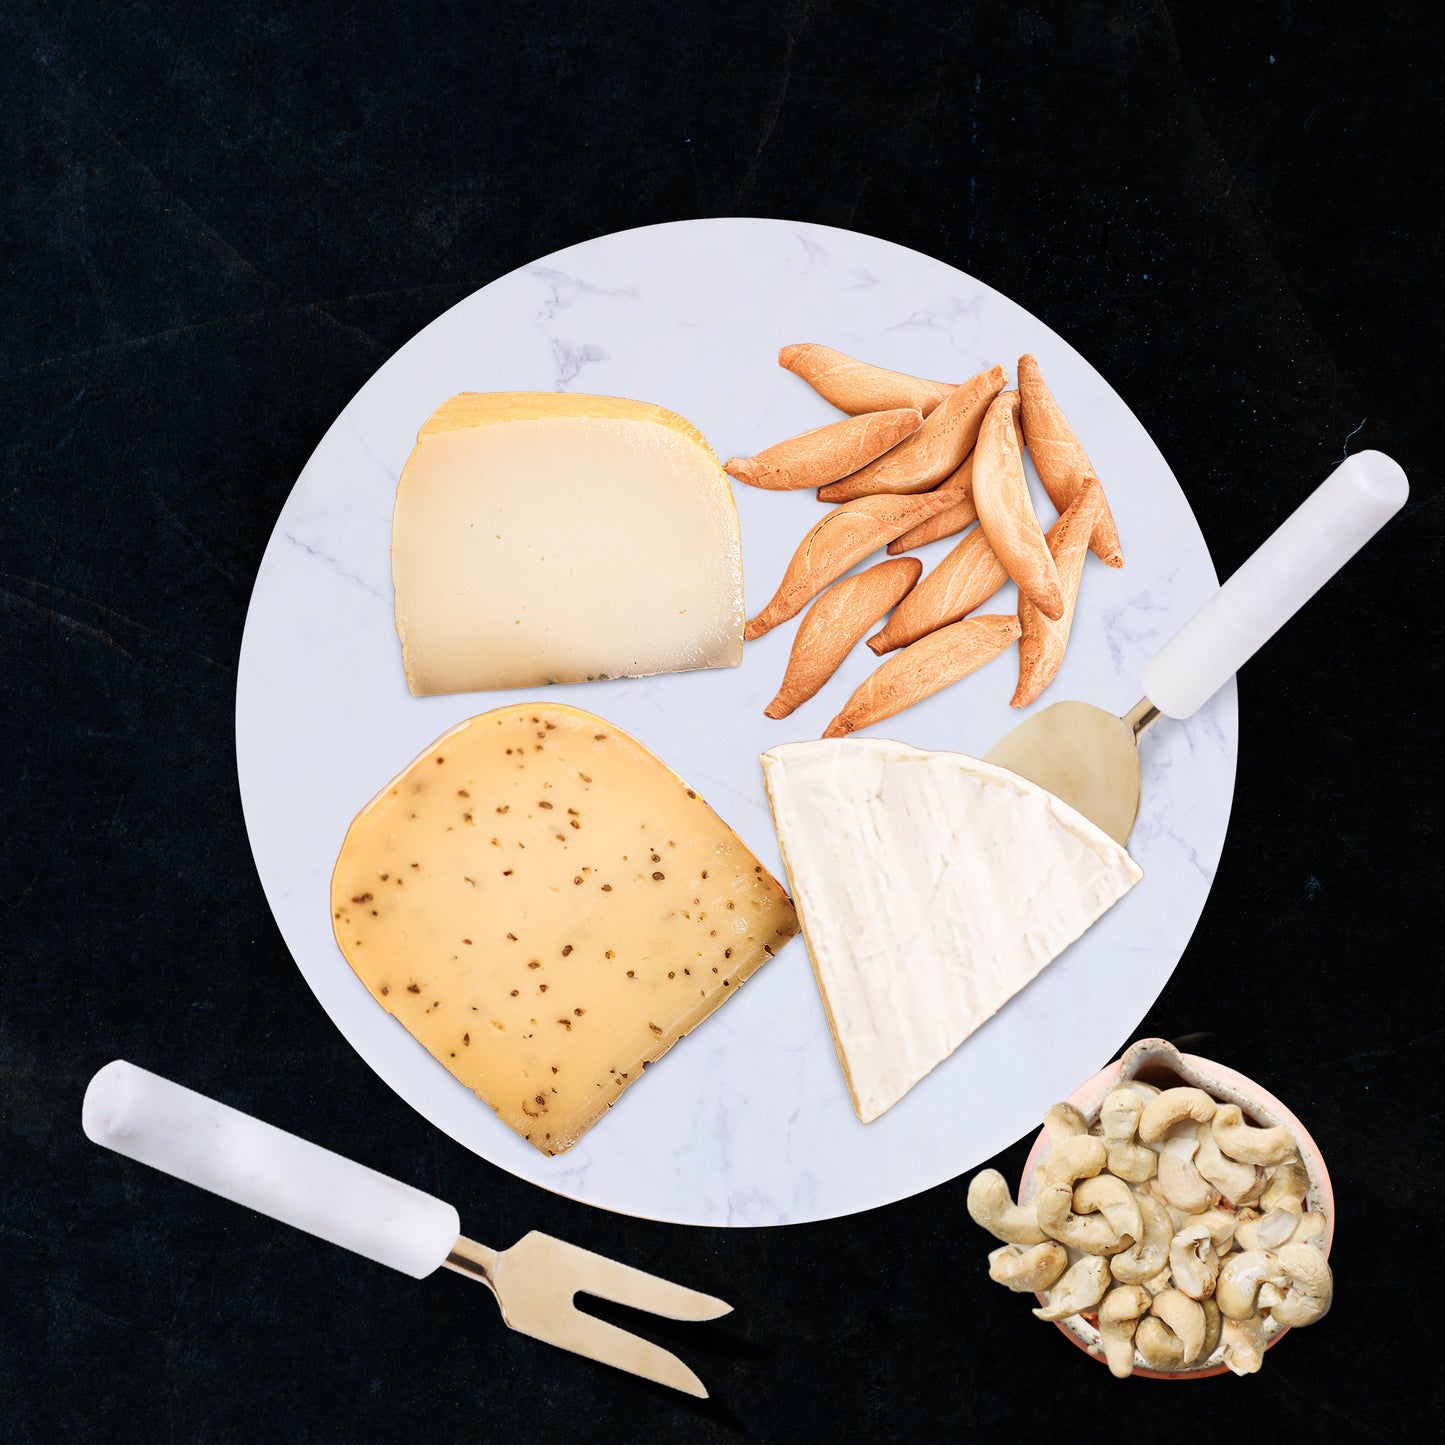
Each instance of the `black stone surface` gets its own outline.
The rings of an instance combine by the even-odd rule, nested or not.
[[[0,1435],[9,1440],[919,1440],[1129,1432],[1130,1438],[1417,1438],[1438,1418],[1441,998],[1439,933],[1440,423],[1439,8],[1420,4],[973,4],[221,6],[0,2],[0,459],[0,674],[5,696],[0,1004]],[[253,870],[236,789],[232,719],[237,653],[254,569],[292,480],[338,410],[384,358],[440,311],[511,268],[574,241],[642,223],[715,214],[777,215],[857,228],[943,258],[1012,296],[1073,342],[1110,379],[1162,446],[1226,575],[1348,450],[1374,445],[1399,457],[1415,485],[1410,507],[1242,676],[1239,781],[1223,864],[1199,929],[1167,990],[1134,1032],[1168,1035],[1257,1076],[1293,1105],[1325,1149],[1339,1194],[1335,1314],[1283,1344],[1253,1380],[1118,1384],[985,1279],[986,1240],[963,1216],[964,1180],[861,1217],[791,1230],[693,1231],[604,1214],[518,1183],[436,1134],[374,1078],[320,1011],[283,948]],[[697,1404],[503,1331],[485,1294],[448,1277],[417,1284],[91,1147],[78,1130],[86,1079],[121,1055],[457,1201],[472,1231],[501,1244],[537,1227],[727,1296],[739,1309],[719,1325],[653,1331],[698,1367],[714,1397]]]

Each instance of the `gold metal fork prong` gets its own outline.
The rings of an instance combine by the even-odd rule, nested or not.
[[[568,1301],[579,1291],[635,1309],[678,1320],[703,1321],[729,1312],[731,1307],[725,1302],[613,1259],[534,1231],[508,1250],[497,1266],[498,1276],[507,1277],[514,1261],[526,1260],[529,1279],[539,1282],[545,1279],[554,1290],[564,1292]]]
[[[653,1314],[681,1321],[704,1321],[718,1318],[731,1312],[732,1306],[719,1298],[707,1295],[603,1256],[593,1256],[579,1274],[579,1292]]]
[[[559,1347],[702,1399],[708,1398],[708,1391],[698,1376],[679,1358],[656,1344],[619,1327],[573,1308],[568,1314],[550,1321],[546,1332],[534,1336]],[[520,1324],[518,1329],[525,1333],[533,1332]]]
[[[708,1393],[697,1375],[678,1358],[650,1341],[578,1309],[575,1296],[585,1294],[668,1318],[700,1322],[729,1312],[731,1307],[724,1302],[534,1230],[507,1250],[498,1252],[465,1237],[458,1239],[444,1263],[447,1268],[485,1284],[495,1297],[508,1328],[700,1398]]]

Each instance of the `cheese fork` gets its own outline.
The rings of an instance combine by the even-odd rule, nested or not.
[[[506,1325],[521,1333],[700,1398],[708,1397],[702,1382],[681,1360],[650,1342],[577,1309],[573,1298],[580,1292],[675,1320],[700,1321],[723,1316],[731,1305],[536,1231],[500,1252],[461,1236],[456,1208],[421,1191],[119,1059],[100,1069],[87,1087],[82,1110],[83,1130],[93,1142],[419,1279],[443,1267],[484,1283],[496,1298]]]

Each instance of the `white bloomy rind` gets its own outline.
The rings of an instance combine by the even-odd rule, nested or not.
[[[763,753],[762,762],[780,847],[839,1055],[859,1118],[868,1123],[889,1109],[1063,951],[1143,876],[1122,846],[1053,795],[1004,769],[953,752],[931,752],[887,740],[850,738],[788,744]]]

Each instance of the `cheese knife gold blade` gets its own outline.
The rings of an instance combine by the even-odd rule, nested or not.
[[[119,1059],[100,1069],[87,1087],[82,1114],[83,1130],[93,1142],[419,1279],[443,1266],[488,1285],[508,1326],[521,1333],[700,1398],[708,1397],[702,1382],[682,1361],[654,1344],[576,1308],[575,1296],[585,1294],[677,1320],[710,1320],[731,1311],[727,1303],[536,1231],[500,1253],[461,1236],[457,1210],[439,1199]]]
[[[1188,719],[1402,507],[1408,496],[1408,481],[1399,465],[1379,451],[1364,451],[1344,461],[1154,655],[1142,671],[1145,696],[1122,717],[1079,700],[1057,702],[1022,722],[985,754],[985,759],[1035,782],[1075,808],[1121,844],[1127,841],[1138,815],[1142,790],[1138,739],[1158,718]]]

